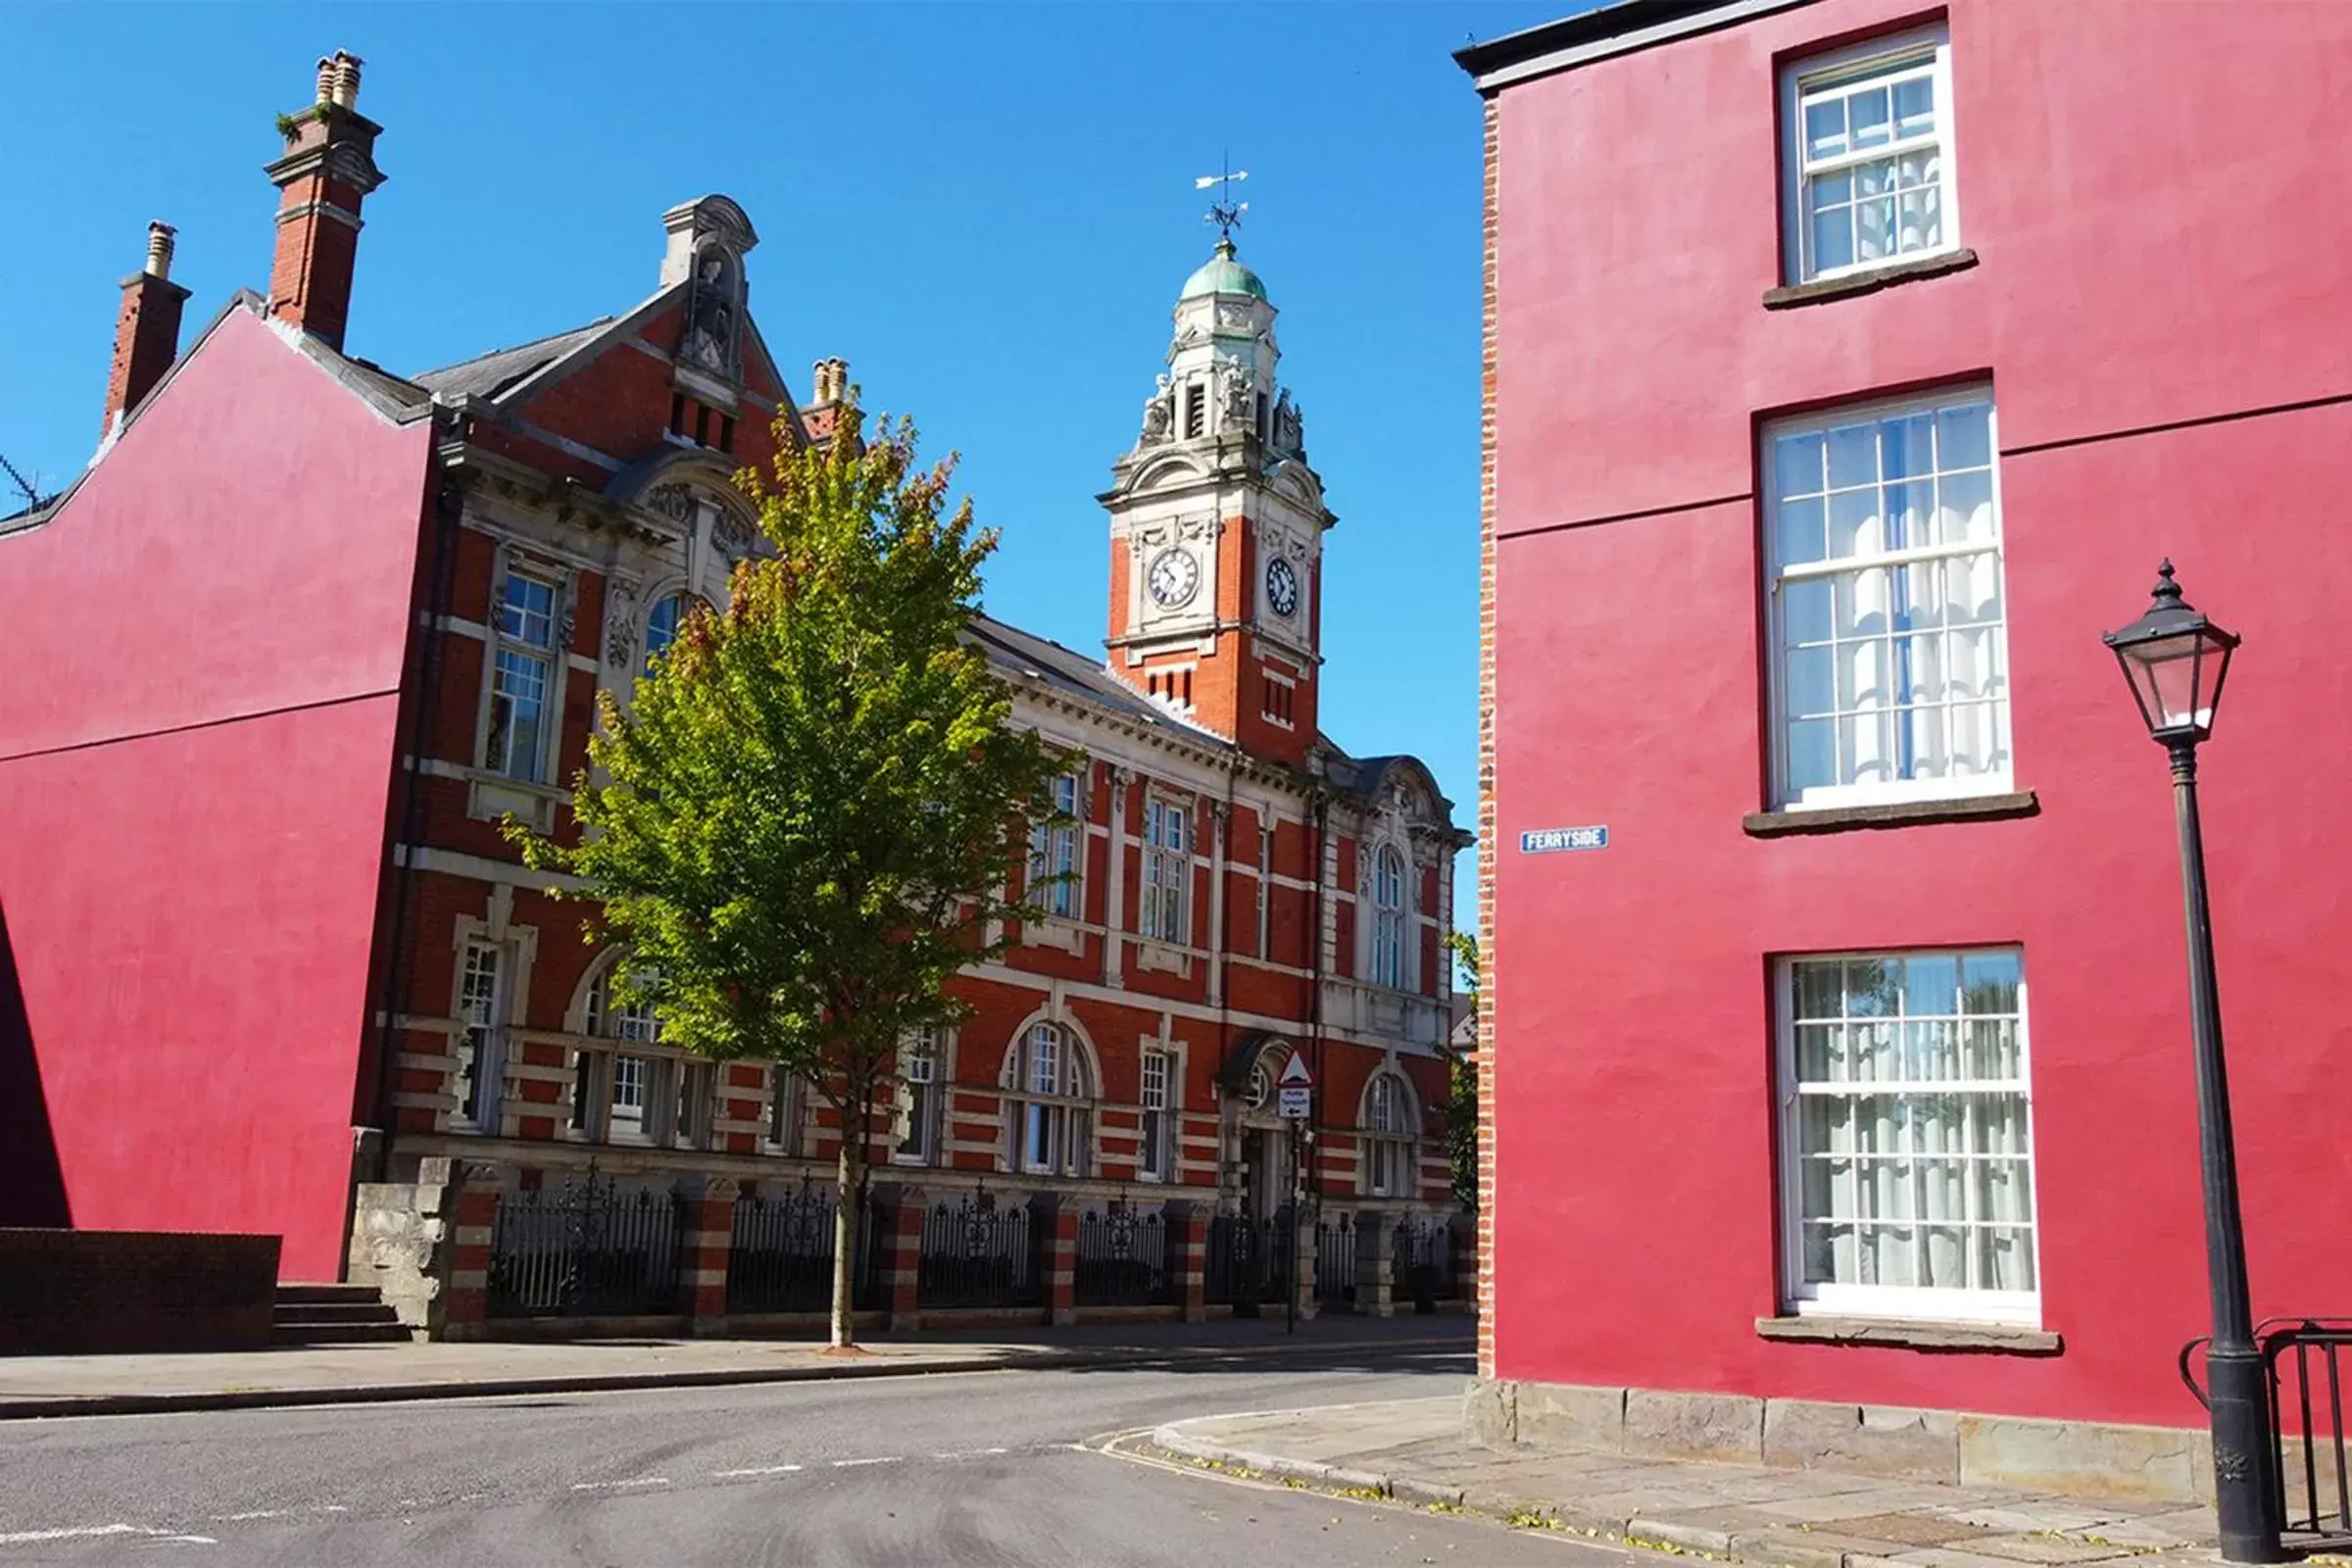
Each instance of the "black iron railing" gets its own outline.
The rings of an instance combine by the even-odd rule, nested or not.
[[[1246,1311],[1282,1303],[1292,1275],[1292,1219],[1287,1209],[1281,1215],[1261,1220],[1238,1215],[1220,1215],[1211,1220],[1208,1254],[1205,1263],[1204,1291],[1207,1300],[1229,1304]]]
[[[818,1312],[831,1308],[839,1203],[832,1190],[807,1185],[795,1192],[739,1199],[734,1207],[727,1284],[727,1310],[731,1313]],[[869,1199],[860,1215],[852,1287],[854,1308],[864,1311],[880,1304],[878,1260],[884,1253],[880,1212]]]
[[[1081,1305],[1133,1305],[1161,1304],[1173,1300],[1173,1278],[1167,1266],[1167,1228],[1162,1215],[1139,1215],[1123,1204],[1114,1204],[1104,1210],[1084,1212],[1079,1219],[1074,1273],[1075,1302]]]
[[[2258,1326],[2254,1334],[2267,1370],[2275,1479],[2269,1511],[2272,1531],[2297,1552],[2324,1551],[2352,1545],[2352,1460],[2348,1460],[2344,1394],[2352,1364],[2352,1319],[2274,1318]],[[2184,1346],[2178,1360],[2180,1376],[2200,1404],[2209,1404],[2207,1392],[2197,1379],[2191,1362],[2211,1338],[2202,1336]]]
[[[1035,1243],[1043,1228],[1032,1226],[1030,1211],[1021,1206],[999,1207],[982,1196],[952,1206],[942,1203],[924,1217],[917,1299],[924,1308],[1030,1306],[1042,1304],[1044,1276]]]
[[[495,1214],[486,1309],[493,1317],[659,1315],[680,1311],[679,1240],[682,1227],[681,1202],[674,1196],[642,1189],[623,1193],[611,1180],[600,1180],[592,1167],[584,1176],[557,1187],[502,1195]]]
[[[1392,1235],[1391,1273],[1392,1301],[1398,1303],[1410,1300],[1418,1312],[1434,1312],[1439,1301],[1445,1299],[1451,1288],[1451,1240],[1449,1226],[1443,1220],[1423,1216],[1401,1219]]]
[[[1351,1215],[1343,1213],[1323,1221],[1317,1228],[1315,1294],[1319,1303],[1331,1306],[1351,1304],[1355,1298],[1356,1229]]]

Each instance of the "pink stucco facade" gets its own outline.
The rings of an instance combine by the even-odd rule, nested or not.
[[[2343,607],[2352,572],[2352,216],[2312,194],[2334,177],[2335,74],[2352,55],[2352,11],[2266,5],[1822,0],[1753,13],[1494,85],[1494,1068],[1491,1378],[1684,1390],[2187,1426],[2202,1419],[2173,1370],[2180,1346],[2209,1327],[2180,885],[2167,774],[2098,636],[2140,612],[2159,558],[2172,557],[2192,601],[2246,638],[2205,764],[2206,823],[2256,1315],[2352,1308],[2352,1257],[2315,1242],[2352,1221],[2352,1142],[2336,1114],[2352,1054],[2341,980],[2352,930],[2352,818],[2341,808],[2352,687]],[[2008,815],[1789,834],[1748,820],[1777,810],[1765,424],[1784,416],[1943,387],[1988,387],[1995,408],[2013,792],[2034,800]],[[1770,1339],[1757,1320],[1794,1316],[1776,996],[1789,958],[1954,948],[2018,950],[2026,976],[2038,1303],[2023,1327],[2058,1339],[1959,1353]],[[1799,61],[1924,24],[1948,27],[1947,150],[1972,265],[1861,292],[1784,304],[1782,72]],[[1606,822],[1601,853],[1520,854],[1522,832]]]

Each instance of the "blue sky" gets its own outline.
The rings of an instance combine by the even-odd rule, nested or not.
[[[343,47],[368,61],[360,108],[386,127],[376,150],[388,182],[368,199],[347,350],[400,371],[422,370],[626,308],[655,287],[665,207],[710,190],[739,199],[761,236],[747,265],[754,315],[800,392],[812,359],[845,356],[871,408],[913,414],[931,450],[962,452],[961,480],[1004,541],[988,579],[992,613],[1097,655],[1105,626],[1106,518],[1095,503],[1160,366],[1175,290],[1212,244],[1192,180],[1226,156],[1251,173],[1242,250],[1279,306],[1284,365],[1340,524],[1326,542],[1324,728],[1351,751],[1417,753],[1474,825],[1480,104],[1448,51],[1583,7],[1582,0],[1332,4],[821,5],[17,6],[9,9],[10,92],[0,96],[1,297],[17,302],[0,388],[0,452],[56,489],[90,457],[100,420],[119,281],[139,265],[151,217],[179,227],[174,278],[191,288],[187,336],[240,286],[265,287],[271,242],[273,116],[307,104],[317,56]],[[1470,924],[1471,857],[1463,857],[1457,907]]]

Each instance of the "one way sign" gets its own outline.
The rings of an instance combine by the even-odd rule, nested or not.
[[[1294,1050],[1277,1078],[1278,1114],[1285,1120],[1304,1120],[1311,1116],[1313,1075],[1303,1055]]]

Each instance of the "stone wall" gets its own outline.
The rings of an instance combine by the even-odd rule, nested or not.
[[[0,1229],[0,1352],[58,1353],[257,1348],[270,1345],[281,1239],[274,1235]]]
[[[1695,1459],[1782,1468],[1813,1468],[1894,1479],[2003,1486],[2089,1496],[2197,1504],[2212,1499],[2211,1436],[2200,1429],[2039,1420],[1946,1411],[1671,1391],[1478,1380],[1467,1394],[1464,1422],[1471,1441],[1494,1446],[1521,1445],[1635,1457]]]
[[[448,1277],[448,1253],[454,1239],[449,1217],[456,1197],[451,1161],[441,1157],[420,1160],[417,1181],[407,1183],[357,1183],[346,1274],[350,1283],[373,1285],[404,1326],[422,1333],[437,1334],[443,1315],[442,1282]]]

